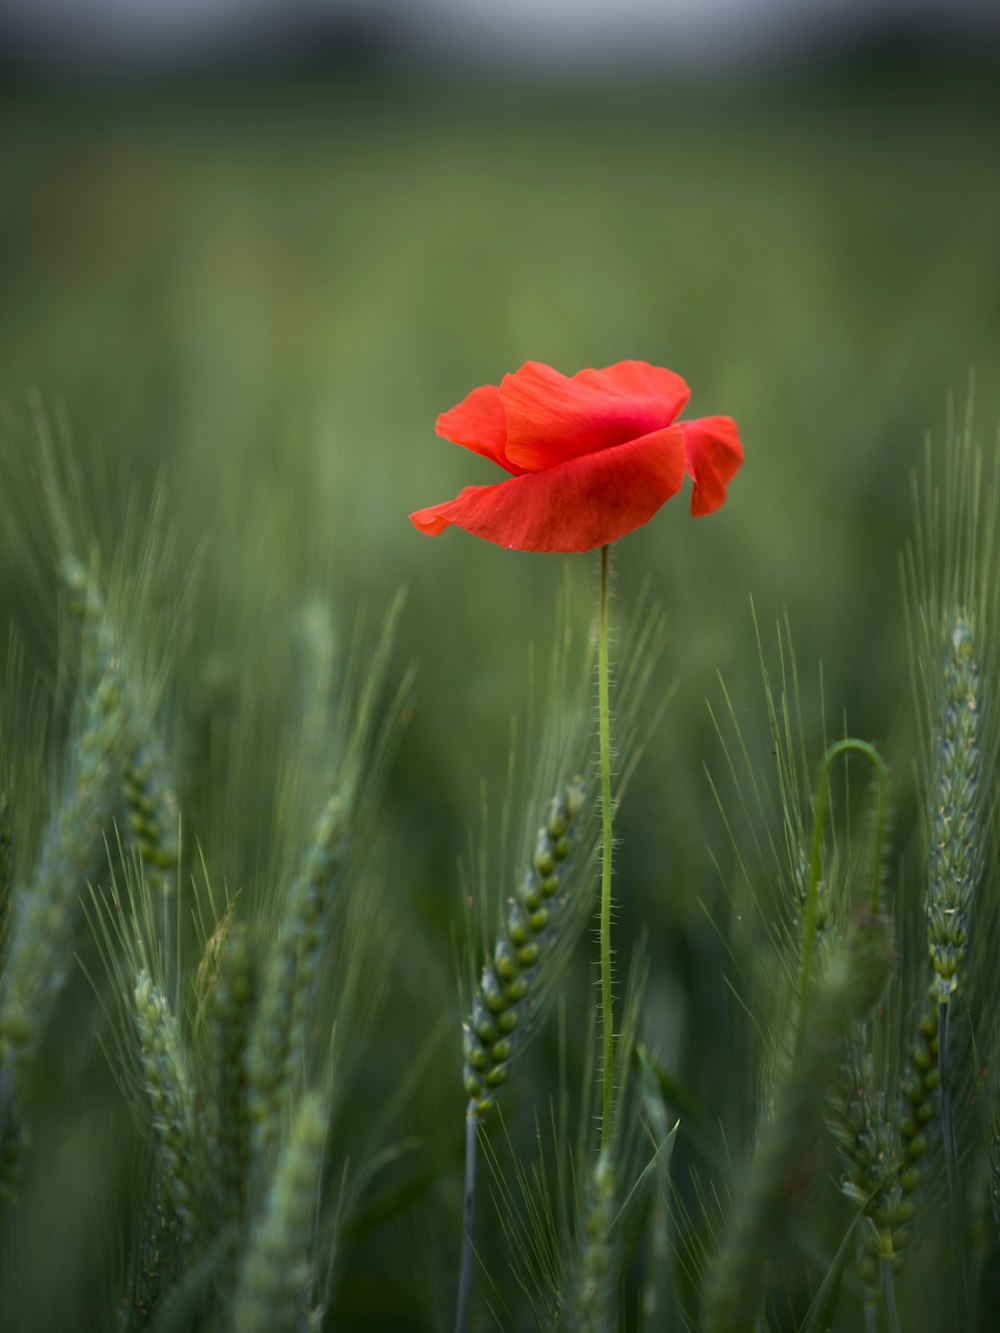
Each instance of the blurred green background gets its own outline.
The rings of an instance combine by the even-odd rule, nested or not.
[[[4,187],[0,226],[0,394],[11,415],[22,418],[29,389],[62,406],[76,439],[146,478],[162,465],[189,545],[233,518],[232,494],[257,490],[283,509],[273,528],[296,536],[267,558],[286,561],[297,541],[304,577],[327,578],[326,559],[346,602],[406,582],[411,591],[407,636],[424,669],[417,729],[435,738],[435,753],[458,728],[467,740],[443,766],[462,792],[488,759],[491,726],[519,705],[522,645],[543,632],[564,563],[507,555],[453,533],[432,544],[411,531],[406,513],[492,476],[489,465],[433,436],[436,413],[531,357],[570,371],[635,356],[676,368],[693,387],[689,415],[728,413],[740,422],[748,461],[724,512],[691,524],[680,500],[619,550],[624,595],[648,574],[672,621],[672,664],[693,713],[716,668],[742,670],[750,637],[747,596],[753,591],[765,623],[787,604],[808,660],[823,652],[837,702],[854,679],[858,726],[877,731],[898,645],[894,563],[909,517],[909,475],[928,429],[941,438],[949,392],[962,403],[975,370],[977,423],[988,440],[1000,415],[999,181],[994,168],[1000,108],[987,83],[873,77],[723,94],[700,88],[553,90],[506,83],[487,89],[345,76],[319,81],[150,92],[8,91],[2,100]],[[866,670],[858,683],[850,649],[865,646]],[[589,572],[579,559],[581,606],[589,605]],[[5,595],[16,593],[16,574],[3,570]]]
[[[635,356],[678,370],[693,389],[688,415],[730,414],[740,423],[747,463],[718,515],[692,522],[683,496],[618,547],[616,618],[624,628],[644,580],[668,613],[668,647],[652,688],[653,703],[676,681],[679,691],[648,752],[621,823],[622,954],[641,923],[651,928],[651,1020],[682,1073],[725,1005],[717,943],[699,902],[725,914],[711,846],[727,875],[732,859],[702,767],[721,763],[708,709],[722,671],[762,773],[770,758],[749,598],[753,595],[769,652],[772,622],[787,608],[803,674],[806,727],[818,729],[817,662],[822,659],[828,716],[886,747],[900,775],[901,837],[906,837],[909,686],[896,557],[910,529],[910,480],[927,432],[942,440],[950,392],[963,411],[973,371],[978,432],[989,443],[1000,418],[1000,101],[989,81],[918,71],[706,89],[673,78],[625,87],[356,76],[92,89],[9,85],[0,96],[0,388],[4,438],[29,474],[36,445],[30,398],[35,393],[84,468],[148,488],[162,469],[182,567],[203,541],[213,602],[186,650],[191,677],[220,661],[249,674],[268,635],[286,633],[310,593],[330,595],[347,636],[360,600],[375,620],[399,583],[409,588],[396,660],[419,663],[418,696],[386,798],[387,881],[405,946],[395,980],[396,1050],[448,1010],[456,1026],[436,1052],[414,1128],[435,1143],[431,1178],[416,1172],[418,1230],[433,1261],[395,1275],[382,1238],[349,1262],[343,1327],[447,1325],[456,1238],[461,1109],[453,1142],[439,1129],[458,1090],[458,1013],[450,936],[461,907],[457,863],[479,818],[481,777],[495,790],[506,764],[509,716],[525,707],[527,644],[549,650],[556,596],[571,565],[573,617],[585,635],[595,588],[594,559],[513,555],[453,531],[432,543],[412,531],[406,514],[493,475],[485,461],[434,437],[435,415],[530,357],[570,372]],[[51,671],[55,652],[34,582],[10,559],[0,569],[0,611],[25,626],[33,661]],[[103,508],[109,550],[116,540],[114,501]]]
[[[664,671],[680,680],[684,779],[696,785],[705,736],[701,705],[718,668],[759,707],[749,596],[766,626],[787,605],[804,662],[824,658],[829,699],[862,733],[884,738],[897,696],[902,648],[895,558],[910,525],[910,477],[927,431],[942,439],[949,393],[962,409],[975,371],[977,423],[988,442],[1000,417],[1000,183],[994,166],[1000,103],[986,82],[866,77],[725,93],[698,88],[473,87],[342,76],[331,79],[152,91],[7,92],[2,104],[4,187],[0,226],[0,394],[17,448],[30,455],[29,391],[67,422],[77,451],[145,482],[162,467],[187,554],[206,536],[236,600],[268,577],[335,592],[347,624],[360,594],[377,608],[400,581],[411,590],[401,652],[421,663],[420,702],[408,742],[414,781],[447,818],[503,756],[508,716],[523,705],[525,644],[545,639],[566,562],[506,553],[453,532],[432,543],[411,530],[406,513],[496,474],[487,462],[434,437],[436,414],[531,357],[571,371],[635,356],[677,369],[693,388],[688,415],[730,413],[741,427],[748,461],[723,512],[692,523],[683,496],[618,550],[623,617],[645,577],[669,614],[672,643]],[[589,616],[593,575],[587,557],[571,561],[582,622]],[[17,570],[2,569],[5,604],[19,595]],[[257,530],[236,565],[231,538]]]

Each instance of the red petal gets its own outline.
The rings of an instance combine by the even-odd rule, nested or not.
[[[667,499],[677,493],[684,479],[683,431],[679,424],[615,447],[491,486],[465,488],[455,500],[410,515],[415,527],[433,537],[451,524],[495,544],[514,550],[542,552],[584,552],[614,541],[646,523]]]
[[[570,379],[542,363],[528,362],[512,375],[505,376],[499,390],[507,422],[506,456],[509,463],[528,471],[539,471],[591,453],[635,440],[671,425],[687,398],[687,386],[675,375],[638,362],[626,362],[601,370],[585,370]]]
[[[690,389],[682,377],[671,371],[642,361],[627,360],[602,369],[583,369],[573,376],[573,380],[607,393],[615,392],[641,397],[661,399],[673,422],[690,399]]]
[[[459,405],[439,416],[436,423],[436,434],[490,459],[515,474],[524,470],[508,464],[504,453],[507,431],[505,415],[498,388],[492,384],[474,389]]]
[[[727,485],[743,463],[743,449],[735,422],[729,417],[710,417],[680,423],[683,431],[686,468],[694,483],[691,505],[691,516],[702,516],[712,512],[722,505],[726,497]]]
[[[410,518],[413,525],[417,530],[429,536],[434,537],[438,535],[451,525],[450,520],[440,516],[442,510],[449,506],[434,506],[410,514]],[[467,494],[474,491],[493,488],[487,487],[471,487],[464,490],[456,500],[450,503],[456,504]]]

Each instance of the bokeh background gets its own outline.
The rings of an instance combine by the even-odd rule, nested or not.
[[[722,763],[705,698],[719,702],[721,671],[763,773],[770,757],[750,597],[771,653],[773,623],[787,611],[802,670],[805,725],[819,736],[819,661],[828,717],[885,747],[905,774],[912,726],[897,558],[911,528],[911,479],[928,434],[942,442],[951,400],[963,415],[973,379],[977,433],[992,442],[1000,416],[1000,94],[996,13],[991,5],[829,4],[802,9],[781,3],[623,4],[498,5],[446,3],[145,5],[141,16],[107,0],[84,6],[9,0],[0,19],[0,390],[5,441],[30,474],[40,410],[81,466],[146,490],[163,474],[180,563],[204,549],[218,613],[201,621],[184,670],[252,670],[260,635],[286,633],[309,595],[329,596],[346,637],[361,601],[376,619],[398,584],[409,589],[396,657],[419,664],[417,698],[386,797],[387,873],[405,947],[398,983],[414,1029],[457,1007],[451,937],[461,904],[457,863],[479,818],[481,778],[496,792],[506,765],[510,715],[525,709],[528,644],[549,652],[557,596],[570,566],[571,614],[585,637],[596,582],[592,560],[514,555],[453,532],[431,543],[411,530],[406,514],[492,476],[489,464],[434,437],[435,415],[530,357],[570,372],[634,356],[677,369],[692,386],[690,413],[735,416],[747,461],[718,515],[692,522],[682,498],[618,548],[616,616],[624,627],[645,582],[669,618],[650,706],[676,684],[677,694],[649,749],[621,822],[622,955],[641,923],[651,929],[651,1007],[680,1070],[722,999],[699,976],[720,961],[703,905],[723,914],[731,853],[703,768]],[[351,1262],[343,1327],[447,1325],[459,1140],[437,1143],[439,1177],[416,1174],[416,1198],[435,1197],[434,1263],[389,1282],[384,1236]],[[0,611],[22,624],[34,662],[51,672],[53,646],[34,581],[11,559],[0,570]],[[426,1123],[439,1123],[457,1077],[458,1029],[434,1056]],[[910,797],[902,777],[897,802],[904,839]],[[113,544],[115,502],[103,511]]]

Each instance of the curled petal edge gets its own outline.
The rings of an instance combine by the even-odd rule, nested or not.
[[[472,390],[461,403],[438,417],[435,429],[440,437],[489,459],[513,474],[519,474],[523,469],[507,460],[505,450],[507,431],[506,418],[498,387],[487,385]]]
[[[728,484],[743,463],[744,452],[736,424],[730,417],[708,417],[679,423],[684,433],[685,466],[694,483],[691,504],[692,517],[704,516],[713,512],[723,504],[726,498]]]

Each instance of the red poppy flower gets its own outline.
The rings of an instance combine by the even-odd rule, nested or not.
[[[727,484],[742,464],[743,450],[735,423],[727,416],[676,421],[690,396],[686,382],[673,372],[638,361],[625,361],[600,370],[586,369],[569,378],[542,363],[528,362],[496,386],[477,387],[459,405],[439,417],[435,428],[440,436],[491,459],[512,476],[499,484],[465,488],[456,499],[410,514],[415,528],[433,537],[451,525],[509,549],[543,552],[584,552],[607,544],[644,525],[663,504],[679,491],[686,473],[694,482],[690,513],[695,516],[711,513],[725,501]]]

